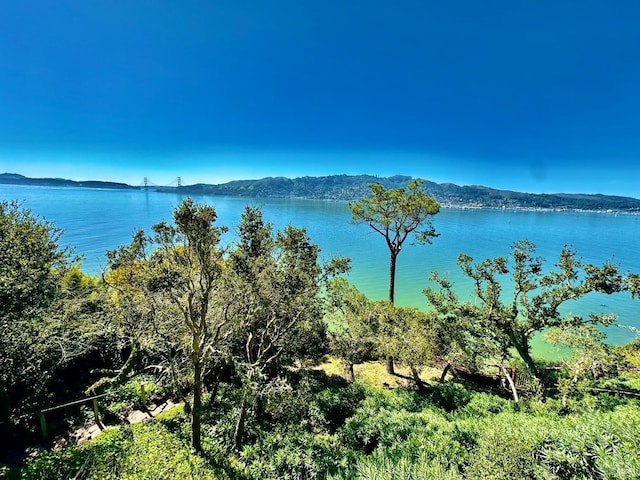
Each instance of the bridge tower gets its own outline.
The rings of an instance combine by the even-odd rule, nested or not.
[[[147,189],[148,189],[149,184],[148,177],[144,177],[143,181],[144,185],[144,188]]]
[[[182,185],[182,180],[180,176],[178,176],[177,179],[177,187],[181,187]]]

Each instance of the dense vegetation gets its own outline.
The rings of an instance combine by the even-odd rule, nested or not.
[[[640,278],[610,264],[584,265],[570,247],[563,250],[555,267],[547,267],[528,241],[515,243],[510,256],[477,262],[462,253],[458,264],[475,284],[475,300],[460,299],[447,281],[435,275],[439,287],[425,290],[425,310],[395,306],[389,301],[371,301],[339,275],[348,270],[348,259],[319,263],[319,251],[304,230],[290,226],[275,233],[258,208],[246,208],[235,231],[236,241],[223,249],[220,240],[228,228],[218,225],[214,208],[186,200],[175,210],[172,224],[158,223],[150,233],[137,231],[129,244],[107,253],[108,267],[102,278],[86,276],[70,252],[58,248],[59,230],[15,203],[0,202],[0,358],[0,436],[7,441],[0,473],[12,478],[280,478],[374,479],[435,478],[640,478],[640,377],[627,367],[640,364],[640,342],[617,349],[606,344],[598,326],[615,323],[615,317],[562,315],[558,309],[563,302],[594,292],[639,294]],[[91,403],[47,411],[51,407],[98,394],[102,424],[112,425],[94,440],[75,447],[67,433],[75,426],[92,422]],[[545,365],[532,355],[529,338],[544,331],[552,341],[572,351],[561,364]],[[180,405],[146,423],[128,424],[126,413],[168,399]],[[49,434],[44,444],[37,417],[45,409]],[[394,357],[399,368],[392,375],[383,371],[382,360]],[[403,198],[399,191],[389,197],[392,203]],[[28,459],[14,455],[28,451]]]

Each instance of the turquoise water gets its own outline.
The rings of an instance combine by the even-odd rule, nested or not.
[[[580,212],[517,211],[485,209],[451,209],[442,210],[434,219],[434,225],[440,234],[429,246],[405,246],[399,257],[396,290],[397,304],[426,308],[426,301],[422,293],[433,270],[450,277],[463,297],[471,291],[470,283],[461,275],[456,263],[458,254],[464,252],[479,260],[508,254],[510,246],[516,240],[527,239],[538,245],[538,253],[552,265],[565,243],[572,245],[585,262],[600,263],[611,259],[624,271],[640,272],[640,257],[637,253],[637,242],[640,237],[640,216],[633,215]],[[75,247],[76,253],[83,255],[83,270],[93,274],[99,273],[106,263],[105,252],[129,241],[133,232],[138,228],[149,230],[154,223],[171,219],[172,211],[184,198],[175,194],[139,191],[14,186],[0,185],[0,199],[24,201],[24,205],[64,229],[63,243]],[[230,228],[225,240],[231,242],[242,211],[247,204],[261,207],[267,220],[279,229],[289,224],[306,228],[314,242],[320,245],[324,259],[337,255],[350,257],[353,265],[348,279],[370,297],[376,299],[386,299],[388,286],[388,250],[381,236],[371,232],[367,226],[351,224],[348,206],[342,202],[285,199],[252,199],[232,197],[193,197],[198,201],[206,201],[214,206],[219,216],[219,223]],[[569,306],[564,310],[579,314],[616,312],[621,324],[640,328],[640,300],[631,300],[628,293],[610,296],[591,295]],[[614,328],[607,331],[613,343],[621,343],[632,339],[633,335],[629,329]]]

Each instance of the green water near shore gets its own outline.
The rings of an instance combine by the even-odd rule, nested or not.
[[[528,239],[537,245],[539,254],[547,259],[547,266],[551,268],[564,244],[572,245],[585,262],[599,264],[611,259],[624,271],[640,272],[640,257],[637,253],[637,240],[640,236],[640,216],[620,214],[483,209],[444,208],[434,219],[433,223],[440,236],[434,239],[432,245],[420,246],[406,245],[398,258],[398,271],[396,285],[396,304],[428,308],[422,291],[429,283],[429,275],[433,270],[452,280],[461,297],[471,299],[472,285],[462,274],[456,263],[459,252],[464,252],[479,260],[507,255],[513,242],[520,239]],[[138,228],[149,230],[154,223],[171,219],[173,209],[183,198],[175,194],[139,191],[17,186],[1,185],[0,199],[15,199],[24,201],[24,205],[64,229],[63,243],[74,246],[77,253],[84,256],[83,269],[92,274],[99,273],[106,263],[105,252],[129,241],[133,232]],[[347,278],[372,299],[385,299],[388,293],[388,270],[389,254],[384,240],[365,225],[352,225],[347,204],[343,202],[288,199],[261,199],[230,197],[193,197],[198,201],[205,201],[215,206],[221,224],[231,228],[225,240],[231,242],[242,211],[247,204],[262,207],[266,219],[280,229],[289,224],[306,228],[314,242],[320,246],[324,260],[337,255],[351,258],[352,270]],[[579,314],[616,312],[620,324],[640,328],[640,300],[632,300],[628,294],[604,295],[592,294],[565,307],[565,311]],[[634,339],[633,331],[625,328],[612,328],[607,331],[611,343],[620,344]],[[551,357],[556,355],[555,349],[537,338],[533,349],[538,356]]]

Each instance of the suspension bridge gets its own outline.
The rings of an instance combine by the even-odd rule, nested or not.
[[[182,182],[182,178],[179,176],[169,183],[170,184],[164,185],[156,184],[147,177],[144,177],[142,181],[138,186],[139,187],[146,190],[162,191],[165,190],[173,190],[183,186]]]

